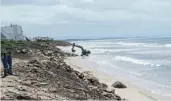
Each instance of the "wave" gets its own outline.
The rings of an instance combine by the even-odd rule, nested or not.
[[[136,49],[101,49],[95,48],[97,49],[91,49],[91,52],[95,54],[99,54],[104,55],[109,54],[107,55],[114,53],[125,52],[132,51],[130,52],[138,50]]]
[[[144,75],[136,72],[135,72],[128,72],[131,74],[139,76],[140,76]]]
[[[129,43],[121,42],[117,42],[116,44],[128,46],[145,46],[145,44],[143,43]]]
[[[118,42],[115,44],[119,45],[128,46],[137,46],[142,47],[140,46],[147,47],[171,47],[171,44],[163,44],[165,45],[161,44],[153,43],[151,44],[147,43],[149,44],[145,43],[133,43],[127,42],[129,43],[125,42]]]
[[[116,55],[115,60],[120,60],[133,63],[136,64],[144,65],[157,66],[158,67],[162,65],[159,64],[155,64],[148,62],[150,61],[143,60],[139,60],[134,58],[122,56],[117,56]]]
[[[171,44],[165,44],[166,47],[171,47]]]

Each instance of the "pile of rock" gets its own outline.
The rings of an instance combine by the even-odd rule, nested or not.
[[[61,96],[65,98],[65,99],[78,100],[122,100],[121,97],[115,94],[115,90],[110,90],[106,89],[108,88],[106,84],[102,83],[100,83],[98,79],[88,72],[85,72],[81,73],[75,70],[68,65],[64,62],[64,57],[69,56],[75,56],[75,55],[67,53],[67,54],[58,49],[51,46],[50,45],[42,44],[45,48],[34,50],[35,49],[30,49],[35,56],[37,56],[37,59],[33,59],[31,58],[30,57],[29,62],[22,64],[19,63],[14,65],[14,71],[21,81],[18,81],[19,84],[26,87],[26,89],[23,87],[19,88],[20,91],[28,93],[27,95],[19,94],[20,95],[14,94],[12,95],[14,100],[15,99],[30,100],[41,99],[45,100],[48,99],[59,100],[59,96]],[[41,59],[40,55],[41,56],[43,56],[48,57],[45,59]],[[44,95],[48,95],[48,97],[46,96],[42,96],[41,91]],[[36,94],[36,97],[31,96]],[[27,53],[30,51],[23,51]]]
[[[22,85],[29,86],[30,86],[33,88],[40,89],[44,89],[46,93],[54,94],[56,93],[67,98],[75,100],[82,100],[93,99],[100,100],[98,99],[106,100],[110,100],[112,99],[117,100],[121,100],[121,98],[117,95],[115,94],[114,90],[111,91],[107,90],[107,85],[105,84],[100,83],[98,79],[94,77],[90,74],[85,72],[81,73],[68,66],[63,60],[57,59],[61,61],[54,61],[46,60],[48,61],[30,60],[27,64],[23,65],[14,65],[18,67],[15,70],[18,76],[19,74],[20,79],[25,79],[25,81],[21,81]],[[57,99],[55,97],[51,99]],[[38,97],[39,99],[39,94]]]

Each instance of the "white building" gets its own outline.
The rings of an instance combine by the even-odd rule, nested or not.
[[[5,26],[1,27],[1,37],[6,39],[13,40],[26,40],[25,36],[23,35],[23,31],[21,26],[15,25],[10,24],[12,25],[8,26]]]

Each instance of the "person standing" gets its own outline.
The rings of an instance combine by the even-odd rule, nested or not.
[[[12,71],[12,59],[11,52],[8,52],[7,60],[8,64],[8,72],[11,76],[13,74]]]
[[[6,53],[2,53],[2,58],[1,59],[3,64],[4,70],[4,76],[2,78],[6,77],[8,74],[8,66]]]

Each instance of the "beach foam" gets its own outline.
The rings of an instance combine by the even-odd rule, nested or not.
[[[123,56],[117,56],[116,55],[115,60],[122,60],[128,62],[130,62],[136,64],[144,65],[157,66],[157,67],[162,65],[158,64],[155,64],[151,63],[148,61],[143,60],[139,60],[134,58]]]
[[[171,67],[171,53],[170,55],[171,49],[171,39],[167,38],[156,38],[152,39],[144,38],[137,38],[139,39],[133,38],[134,39],[128,38],[129,39],[124,38],[122,39],[113,39],[99,40],[95,40],[83,41],[75,42],[90,50],[92,54],[87,58],[90,61],[94,61],[92,62],[98,63],[101,70],[111,74],[116,74],[127,79],[131,82],[132,82],[138,86],[144,87],[144,88],[149,90],[154,93],[156,90],[157,94],[166,96],[171,95],[171,89],[167,88],[171,83],[170,79],[171,75]],[[159,82],[162,86],[157,85]]]

